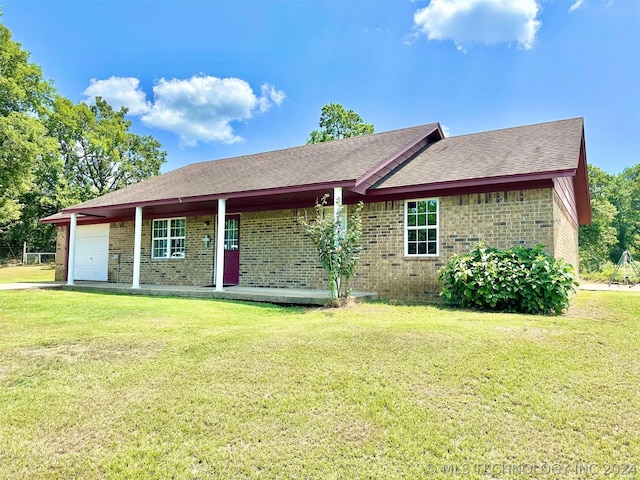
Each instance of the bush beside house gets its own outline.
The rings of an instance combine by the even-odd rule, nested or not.
[[[569,295],[575,291],[576,282],[573,267],[564,260],[554,258],[543,252],[543,246],[529,247],[517,247],[505,250],[487,247],[480,244],[467,254],[453,255],[439,273],[439,280],[443,282],[442,297],[445,302],[479,309],[534,314],[559,314],[569,307]]]

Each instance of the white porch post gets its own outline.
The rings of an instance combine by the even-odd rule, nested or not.
[[[132,289],[140,289],[140,275],[141,253],[142,229],[142,207],[136,207],[135,214],[134,241],[134,255],[133,270]]]
[[[333,198],[333,216],[336,227],[335,246],[337,247],[340,241],[340,238],[344,237],[345,233],[342,229],[342,196],[343,192],[342,187],[334,187]],[[332,294],[331,295],[333,299],[337,298],[340,293],[340,284],[341,278],[339,275],[331,285]]]
[[[342,187],[334,187],[334,210],[333,208],[334,221],[341,222],[342,198]]]
[[[67,285],[74,285],[74,277],[75,255],[76,240],[77,222],[77,213],[71,214],[69,237],[68,265],[67,270]]]
[[[216,237],[216,247],[215,268],[216,274],[215,291],[224,291],[223,285],[224,279],[224,252],[225,230],[226,204],[226,199],[218,199],[218,211]]]

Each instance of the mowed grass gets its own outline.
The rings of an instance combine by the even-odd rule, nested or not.
[[[50,282],[54,281],[55,273],[55,269],[53,265],[45,264],[40,265],[16,266],[0,266],[0,284],[5,283],[38,282]]]
[[[528,474],[527,466],[557,465],[566,469],[562,477],[584,477],[579,468],[601,473],[610,465],[637,465],[640,457],[640,292],[580,292],[567,316],[541,317],[369,304],[339,310],[290,308],[208,300],[157,298],[38,290],[0,292],[0,478],[324,478],[463,478],[515,478],[558,478],[553,476]],[[624,478],[636,478],[631,467],[626,467]],[[493,477],[480,471],[491,467]]]

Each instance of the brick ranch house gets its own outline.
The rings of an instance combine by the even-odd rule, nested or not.
[[[302,288],[328,288],[315,249],[295,219],[305,208],[312,212],[316,200],[329,192],[331,204],[343,204],[349,212],[357,201],[364,200],[362,252],[357,274],[350,284],[354,290],[376,291],[384,299],[415,302],[434,300],[439,292],[437,272],[452,254],[469,250],[478,240],[499,248],[545,244],[547,252],[578,267],[578,225],[591,222],[583,118],[578,118],[445,138],[438,123],[289,149],[192,164],[63,210],[41,222],[57,224],[56,281],[86,280],[139,284],[214,286],[220,291],[227,285]]]

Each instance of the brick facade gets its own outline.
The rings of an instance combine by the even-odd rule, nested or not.
[[[56,258],[55,263],[55,281],[66,281],[68,257],[67,255],[68,241],[68,235],[69,227],[65,225],[63,226],[58,226],[57,229]]]
[[[553,189],[539,189],[443,197],[439,198],[440,220],[439,257],[404,257],[404,201],[396,201],[368,204],[363,213],[363,253],[357,276],[353,283],[353,288],[377,291],[382,298],[413,302],[433,301],[438,299],[439,287],[436,274],[452,254],[465,252],[481,241],[488,245],[500,248],[507,248],[517,245],[533,246],[537,244],[545,244],[549,253],[554,254],[553,205]]]
[[[214,240],[214,216],[186,217],[186,223],[185,258],[151,259],[152,229],[152,220],[143,220],[140,277],[141,284],[180,285],[211,285],[213,277]],[[134,241],[134,222],[112,222],[110,228],[108,278],[110,282],[132,282]],[[211,240],[207,248],[202,239],[207,235]]]
[[[358,290],[377,291],[382,299],[409,302],[422,302],[438,300],[437,272],[452,254],[466,252],[479,241],[502,249],[517,245],[532,246],[543,243],[548,253],[564,258],[577,267],[577,227],[563,208],[552,188],[439,197],[439,257],[418,258],[404,257],[404,200],[367,203],[363,211],[363,254],[351,287]],[[299,209],[241,213],[240,232],[240,286],[312,288],[327,288],[324,272],[317,258],[317,252],[296,221]],[[151,259],[151,219],[143,222],[141,272],[141,284],[208,285],[212,284],[215,229],[215,216],[201,216],[186,218],[186,253],[184,259]],[[131,282],[133,258],[133,222],[114,222],[110,228],[109,282]],[[59,228],[58,249],[65,244],[66,228]],[[207,249],[202,239],[206,234],[212,240]]]
[[[317,257],[317,251],[296,220],[299,214],[304,214],[304,210],[288,209],[262,212],[245,213],[241,217],[240,250],[240,285],[247,286],[301,288],[328,288],[324,271]],[[311,215],[315,214],[312,208],[308,210]]]

